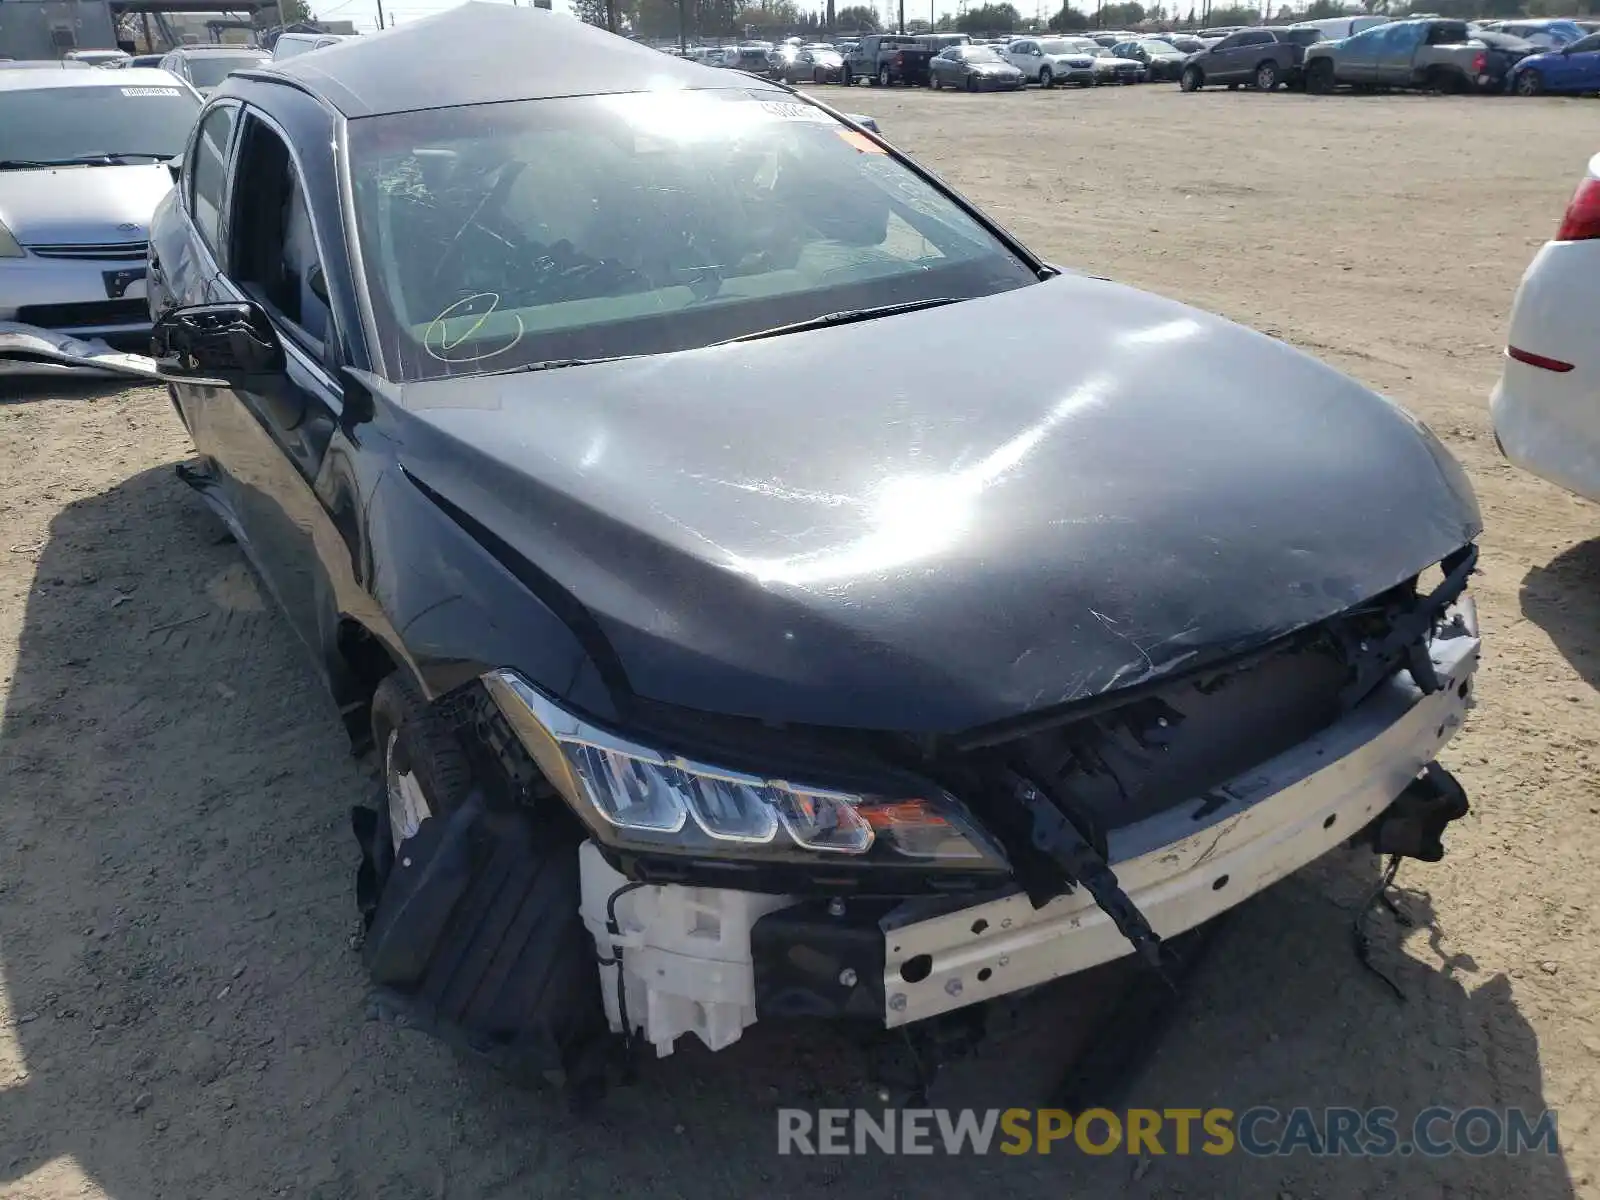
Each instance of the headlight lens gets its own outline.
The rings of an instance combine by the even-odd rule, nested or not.
[[[482,677],[489,693],[547,779],[558,789],[597,840],[621,849],[698,856],[730,856],[745,861],[843,863],[970,871],[1007,871],[1005,857],[953,798],[931,785],[924,796],[882,795],[835,790],[764,778],[667,755],[594,726],[565,711],[514,672],[500,669]]]
[[[24,252],[10,231],[4,224],[0,222],[0,258],[22,257]]]

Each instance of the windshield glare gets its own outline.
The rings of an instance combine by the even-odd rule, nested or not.
[[[732,89],[524,101],[354,119],[348,126],[358,235],[388,376],[399,381],[485,373],[547,360],[649,354],[691,348],[837,311],[941,297],[976,297],[1036,282],[1033,271],[957,205],[869,140],[815,106],[763,91]]]
[[[229,73],[255,65],[267,59],[264,55],[196,55],[188,59],[187,68],[192,82],[198,88],[212,88],[218,86]]]
[[[961,52],[960,57],[971,63],[1000,63],[1004,61],[991,47],[968,47]]]
[[[79,86],[0,91],[0,160],[61,160],[109,154],[145,154],[171,158],[181,153],[201,103],[187,87],[175,86]]]

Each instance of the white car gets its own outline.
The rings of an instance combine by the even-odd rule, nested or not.
[[[121,49],[87,49],[71,51],[64,55],[64,60],[82,62],[94,67],[119,67],[131,56]]]
[[[271,61],[272,54],[256,47],[215,45],[211,46],[186,46],[175,48],[160,60],[159,67],[190,83],[202,96],[208,96],[232,72]]]
[[[1526,271],[1514,299],[1502,377],[1489,402],[1497,443],[1510,462],[1590,500],[1600,503],[1600,157],[1598,153],[1588,164],[1587,173],[1573,197],[1555,239],[1544,244]]]
[[[165,71],[149,69],[0,72],[0,320],[147,347],[150,321],[146,297],[147,246],[151,216],[174,182],[168,163],[181,154],[202,102],[192,87]]]
[[[272,59],[281,60],[342,43],[360,35],[342,34],[288,32],[279,36],[273,47]]]
[[[1086,39],[1070,38],[1021,38],[1012,41],[1000,52],[1007,62],[1021,71],[1025,80],[1046,87],[1067,83],[1090,87],[1097,82],[1096,57],[1097,47]]]

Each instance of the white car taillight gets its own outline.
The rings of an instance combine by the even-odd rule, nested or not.
[[[1589,177],[1580,184],[1567,209],[1556,237],[1556,241],[1571,241],[1590,240],[1600,238],[1600,179]]]

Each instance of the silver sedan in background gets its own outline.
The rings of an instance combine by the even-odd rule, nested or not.
[[[193,88],[163,70],[134,68],[118,70],[0,71],[0,322],[19,322],[84,337],[101,336],[130,348],[147,349],[149,322],[145,283],[149,223],[156,206],[174,184],[168,162],[181,154],[202,102]]]

